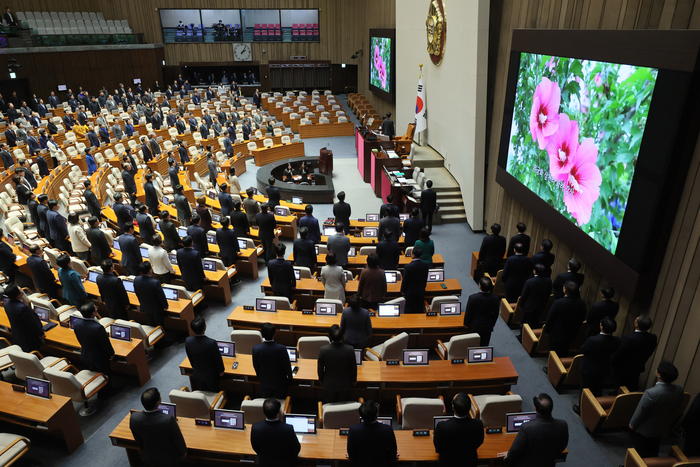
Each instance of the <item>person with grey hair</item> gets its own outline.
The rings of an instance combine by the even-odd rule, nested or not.
[[[124,134],[119,122],[119,119],[114,119],[113,125],[112,125],[111,129],[115,139],[117,140],[121,140],[123,138]]]
[[[156,134],[155,132],[151,132],[149,136],[149,144],[151,151],[152,154],[154,158],[161,154],[163,152],[162,151],[158,143]]]

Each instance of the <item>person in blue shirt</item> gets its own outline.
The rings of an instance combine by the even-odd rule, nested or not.
[[[57,263],[59,267],[59,279],[62,286],[63,298],[69,302],[70,304],[79,308],[84,304],[87,294],[83,286],[80,274],[71,268],[72,264],[71,258],[67,253],[62,253],[57,259]]]
[[[89,176],[93,174],[93,173],[97,171],[96,161],[94,157],[91,153],[92,149],[91,147],[86,147],[84,153],[85,151],[85,157],[87,165],[88,175]]]

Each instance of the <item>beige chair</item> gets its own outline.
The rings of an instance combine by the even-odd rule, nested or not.
[[[475,396],[469,395],[471,402],[470,414],[472,418],[480,418],[485,427],[502,427],[506,425],[506,414],[511,413],[517,413],[522,411],[522,399],[520,395],[516,395],[509,391],[506,395],[479,395]]]
[[[319,255],[324,254],[324,255],[329,253],[328,252],[327,245],[325,244],[318,244],[319,251],[318,252]]]
[[[252,350],[254,346],[263,342],[261,331],[249,330],[231,330],[230,340],[235,343],[235,350],[237,354],[243,354],[252,355]]]
[[[581,354],[571,357],[560,358],[554,351],[550,351],[548,359],[547,374],[550,381],[554,388],[558,390],[561,386],[576,387],[580,387],[580,365],[583,359],[583,355]]]
[[[522,344],[527,353],[531,356],[540,355],[544,355],[549,353],[548,342],[548,334],[544,332],[545,327],[544,325],[539,329],[532,329],[529,324],[525,323],[522,328]]]
[[[274,141],[270,138],[265,138],[263,141],[263,146],[264,144],[265,148],[269,148],[273,146],[274,145]]]
[[[317,359],[321,347],[330,344],[330,339],[326,336],[305,336],[299,338],[297,343],[298,353],[298,359]]]
[[[258,149],[258,147],[256,143],[254,142],[250,142],[247,144],[247,148],[252,155],[252,151],[254,151]]]
[[[348,402],[323,404],[322,402],[318,401],[318,412],[319,428],[330,429],[334,429],[347,428],[360,422],[359,408],[364,401],[361,397],[358,402]]]
[[[700,466],[700,459],[696,457],[689,458],[682,452],[678,446],[672,446],[667,457],[642,458],[634,448],[628,448],[625,456],[624,467],[696,467]]]
[[[441,304],[444,303],[459,302],[459,297],[452,295],[448,296],[440,296],[434,297],[429,305],[425,301],[425,307],[434,312],[436,311],[439,312]]]
[[[150,351],[157,342],[164,337],[164,329],[160,326],[152,327],[154,326],[142,325],[137,322],[118,319],[112,324],[129,327],[131,331],[131,337],[142,340],[146,352]],[[107,329],[108,334],[111,329]]]
[[[300,278],[312,278],[314,277],[312,273],[310,268],[306,267],[294,266],[293,269],[299,271]]]
[[[445,407],[443,397],[431,398],[413,397],[402,399],[400,395],[396,395],[396,402],[397,418],[403,430],[420,429],[432,429],[434,425],[433,417],[438,416],[445,415]]]
[[[20,350],[13,349],[7,352],[15,368],[15,375],[18,379],[25,380],[27,376],[36,378],[43,379],[45,370],[48,368],[54,367],[59,370],[68,367],[70,364],[66,358],[50,357],[44,357],[38,352],[34,351],[30,353],[26,353]]]
[[[0,466],[4,467],[12,465],[19,459],[29,450],[31,443],[29,439],[18,435],[7,433],[0,433]]]
[[[213,410],[224,408],[227,401],[227,397],[225,392],[221,391],[217,393],[205,391],[190,391],[185,385],[179,390],[171,390],[169,394],[170,402],[176,404],[177,417],[208,419],[213,419]]]
[[[328,304],[332,304],[336,305],[336,309],[339,315],[341,313],[345,305],[341,300],[335,299],[327,299],[323,298],[316,301],[316,305],[325,303]]]
[[[274,209],[284,211],[284,216],[290,216],[291,214],[289,207],[285,206],[279,206],[279,205]]]
[[[283,144],[287,144],[291,143],[291,139],[290,136],[286,135],[283,135],[281,138],[281,143]]]
[[[373,253],[376,253],[376,246],[364,246],[360,248],[360,250],[359,254],[362,256],[367,256]]]
[[[585,426],[590,433],[594,433],[603,430],[607,430],[625,428],[629,425],[631,418],[634,413],[643,394],[640,392],[630,392],[623,386],[617,396],[607,396],[595,398],[589,388],[584,389],[581,396],[580,407],[580,415]]]
[[[372,361],[380,361],[396,359],[402,359],[402,351],[407,348],[408,344],[409,336],[406,332],[403,332],[387,340],[383,343],[374,347],[365,349],[365,359]]]
[[[519,327],[522,321],[524,313],[523,309],[520,303],[520,297],[515,304],[510,304],[504,297],[501,301],[501,306],[500,315],[503,320],[511,327],[515,328]]]
[[[49,316],[51,320],[55,320],[61,322],[68,321],[71,314],[78,310],[75,306],[67,305],[62,305],[56,300],[51,299],[47,294],[33,294],[28,297],[33,308],[38,306],[49,310]]]
[[[274,300],[276,303],[276,310],[296,310],[296,300],[290,303],[289,299],[287,297],[275,296],[267,296],[266,299],[270,300]]]
[[[267,418],[263,412],[263,404],[266,398],[260,398],[252,399],[247,394],[242,402],[240,409],[244,414],[244,418],[245,424],[252,424],[261,421],[263,421]],[[284,417],[286,413],[289,413],[291,405],[291,399],[288,395],[285,400],[277,399],[280,403],[280,411],[278,417],[281,421],[284,421]]]
[[[14,351],[14,352],[21,351],[21,347],[17,345],[11,345],[9,341],[5,337],[0,337],[0,372],[10,368],[14,365],[9,355],[9,352]]]
[[[102,373],[86,370],[79,371],[71,365],[60,371],[54,367],[49,367],[44,370],[44,375],[51,383],[51,392],[57,394],[70,398],[75,402],[83,402],[84,406],[79,412],[81,416],[91,416],[96,410],[95,406],[89,406],[89,399],[93,397],[103,388],[108,384],[109,378]],[[73,373],[67,370],[72,370],[76,372]]]
[[[441,340],[437,340],[436,350],[441,359],[446,360],[466,358],[468,357],[468,347],[478,347],[480,344],[480,337],[478,333],[470,333],[468,334],[464,334],[452,336],[448,342],[444,344]]]

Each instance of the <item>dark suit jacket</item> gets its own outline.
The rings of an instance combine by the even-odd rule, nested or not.
[[[96,216],[99,220],[101,217],[101,208],[100,204],[97,199],[95,193],[90,190],[91,189],[86,189],[83,193],[86,203],[88,210],[92,216]]]
[[[17,194],[17,199],[19,203],[23,205],[27,205],[28,200],[32,191],[29,187],[25,185],[20,183],[21,184],[15,185],[15,190]]]
[[[109,258],[111,253],[111,249],[104,233],[97,227],[91,227],[86,230],[86,235],[91,244],[91,253],[96,262],[100,264],[102,260]]]
[[[286,349],[284,345],[270,341],[258,344],[253,347],[252,358],[254,368],[259,379],[263,395],[271,393],[277,398],[282,398],[286,397],[288,384],[292,379],[292,369]]]
[[[91,319],[82,319],[76,321],[74,328],[75,334],[81,346],[81,357],[88,365],[92,371],[108,371],[109,365],[109,360],[115,353],[106,330],[98,321]]]
[[[491,332],[498,318],[500,310],[500,300],[498,296],[490,293],[482,292],[478,292],[469,296],[465,311],[464,320],[464,326],[468,328],[470,332],[475,332],[480,333],[480,331]]]
[[[292,263],[282,258],[276,258],[268,262],[268,275],[274,295],[281,296],[289,296],[296,285],[296,280],[294,275]]]
[[[52,210],[48,210],[46,216],[47,214],[47,222],[51,234],[51,238],[54,240],[64,239],[70,235],[68,233],[66,220],[58,211]]]
[[[32,254],[27,259],[27,264],[32,274],[35,283],[40,292],[47,293],[51,293],[55,292],[56,286],[56,279],[49,266],[40,255]]]
[[[380,260],[379,268],[386,270],[397,270],[399,259],[401,253],[399,245],[397,241],[389,240],[383,240],[378,242],[376,248],[376,254],[379,256]]]
[[[379,221],[379,239],[384,238],[384,232],[389,229],[392,233],[391,239],[398,242],[400,235],[401,225],[400,221],[398,217],[390,216],[386,216]]]
[[[234,211],[233,201],[231,195],[225,192],[221,192],[217,195],[221,207],[220,212],[223,216],[227,216]]]
[[[43,204],[40,203],[37,207],[37,213],[39,220],[40,227],[41,229],[47,237],[50,235],[50,231],[48,227],[47,219],[47,215],[48,207],[45,203]]]
[[[622,337],[619,348],[611,357],[611,364],[615,367],[616,372],[631,373],[640,373],[644,371],[646,362],[654,352],[657,344],[657,335],[647,332],[634,332]]]
[[[506,239],[499,235],[491,234],[484,238],[481,245],[478,257],[478,261],[483,262],[484,271],[495,277],[497,273],[501,268],[502,261],[506,251]]]
[[[582,286],[584,279],[584,275],[580,273],[567,272],[558,275],[553,282],[553,291],[555,299],[562,298],[564,295],[563,288],[567,281],[571,281],[575,282],[579,288]],[[580,297],[580,292],[578,292],[578,296]]]
[[[118,237],[119,244],[122,255],[121,265],[128,269],[136,269],[142,261],[138,240],[131,234],[126,233]]]
[[[4,132],[6,139],[6,141],[9,147],[16,147],[17,145],[17,137],[15,132],[9,129]]]
[[[404,221],[402,230],[405,234],[404,243],[404,247],[413,246],[420,236],[420,232],[424,225],[423,221],[418,217],[411,217]]]
[[[11,166],[14,165],[14,161],[13,157],[10,153],[10,152],[6,150],[2,150],[1,152],[0,150],[0,156],[2,159],[5,169],[7,169]]]
[[[28,208],[30,212],[32,221],[35,226],[36,227],[40,229],[39,217],[38,216],[37,209],[39,205],[40,204],[36,201],[36,197],[35,199],[31,199],[27,201]]]
[[[295,265],[312,268],[315,267],[317,260],[317,256],[315,252],[315,245],[313,241],[307,238],[305,239],[299,238],[294,241],[293,248],[293,254]]]
[[[598,376],[602,380],[607,376],[610,366],[610,358],[614,352],[618,349],[620,342],[620,338],[612,335],[599,334],[594,336],[588,337],[581,347],[580,351],[584,356],[581,363],[580,370],[581,374]]]
[[[40,349],[42,343],[41,338],[44,334],[41,321],[31,308],[22,301],[7,299],[4,305],[6,313],[10,322],[13,343],[20,346],[24,352],[29,352]]]
[[[356,466],[369,467],[383,467],[392,465],[396,458],[397,450],[396,439],[392,427],[375,421],[374,423],[365,423],[364,421],[350,427],[347,442],[347,451],[349,458]]]
[[[271,212],[274,212],[274,207],[280,204],[281,195],[278,188],[274,186],[269,186],[265,189],[268,196],[268,203]]]
[[[518,233],[510,239],[507,250],[507,256],[509,257],[515,254],[514,248],[516,243],[521,243],[525,247],[525,251],[524,255],[527,256],[530,246],[530,240],[531,242],[530,236],[523,233]]]
[[[187,234],[192,238],[193,242],[192,247],[200,253],[201,257],[206,256],[209,252],[207,240],[206,233],[204,229],[198,225],[192,225],[187,228]]]
[[[200,227],[206,232],[213,230],[212,225],[212,219],[210,211],[206,205],[197,205],[195,208],[195,212],[200,216],[201,220]]]
[[[173,188],[179,184],[178,169],[176,166],[172,166],[168,168],[168,173],[170,180],[171,184],[171,188]]]
[[[187,453],[187,447],[178,424],[174,417],[158,411],[152,412],[132,412],[130,420],[130,428],[137,444],[141,450],[144,463],[150,466],[170,466],[179,464],[179,459]]]
[[[260,467],[270,467],[293,466],[296,462],[297,457],[300,450],[300,444],[292,426],[280,420],[269,421],[265,420],[253,424],[251,428],[250,439],[252,447],[259,456],[259,463]],[[274,450],[270,448],[274,446]]]
[[[145,194],[145,204],[149,207],[149,212],[153,215],[159,215],[158,209],[159,203],[158,195],[152,182],[146,182],[143,186]]]
[[[160,280],[150,276],[141,275],[134,278],[134,291],[140,303],[140,310],[147,315],[158,316],[164,315],[168,305]]]
[[[522,425],[507,455],[508,465],[518,467],[555,467],[555,461],[561,454],[567,446],[569,438],[568,425],[565,421],[552,418],[547,419],[539,416],[535,419]]]
[[[349,391],[354,383],[357,381],[357,367],[354,350],[352,346],[345,344],[342,342],[328,344],[321,347],[319,353],[317,363],[318,378],[322,385],[325,391]]]
[[[129,299],[125,288],[121,280],[115,273],[110,274],[102,274],[98,275],[96,281],[101,298],[101,301],[105,303],[112,317],[120,316],[124,314],[129,303]]]
[[[229,228],[225,229],[223,227],[216,230],[217,245],[219,246],[220,251],[219,255],[223,258],[228,258],[233,262],[234,262],[240,250],[236,233],[234,229]]]
[[[152,244],[152,239],[155,234],[155,228],[148,214],[144,213],[137,213],[136,218],[139,228],[139,233],[143,243]]]
[[[349,233],[351,210],[351,206],[344,201],[340,201],[334,204],[333,209],[333,214],[335,218],[336,223],[341,222],[345,225],[345,234]]]
[[[550,340],[557,342],[570,342],[575,338],[586,315],[586,306],[584,301],[579,298],[564,297],[553,302],[547,317],[545,325],[545,332],[549,334]]]
[[[231,224],[234,229],[238,235],[245,235],[249,234],[250,228],[248,220],[246,213],[240,210],[233,210],[229,215],[231,220]]]
[[[201,255],[198,251],[192,248],[182,248],[177,251],[177,260],[182,276],[184,282],[192,284],[199,290],[203,285],[205,278]]]
[[[398,218],[399,211],[398,207],[392,204],[388,203],[381,206],[380,209],[379,215],[380,219],[382,219],[390,215],[394,217]]]
[[[136,194],[137,190],[136,184],[133,175],[128,170],[122,170],[122,176],[124,187],[125,192],[131,194]]]
[[[189,359],[193,369],[193,379],[197,381],[205,384],[210,388],[217,388],[219,385],[220,375],[224,370],[224,363],[215,340],[203,335],[188,336],[185,341],[186,354]]]
[[[99,148],[100,144],[99,139],[97,135],[94,131],[89,131],[87,134],[88,139],[91,147],[95,147]]]
[[[257,225],[259,229],[259,238],[261,241],[266,240],[274,240],[274,230],[276,226],[276,221],[274,215],[270,212],[264,214],[262,212],[255,215]]]
[[[177,213],[178,219],[190,220],[191,216],[191,207],[188,200],[184,195],[180,193],[176,193],[174,196],[174,202],[176,206]]]
[[[479,419],[473,419],[468,415],[464,418],[454,418],[446,420],[438,424],[434,432],[433,441],[436,451],[439,455],[438,467],[453,467],[457,466],[474,467],[478,466],[478,457],[477,450],[484,440],[484,429],[483,422]]]
[[[613,320],[614,320],[619,310],[619,303],[611,300],[605,300],[605,299],[592,305],[589,310],[586,319],[588,325],[587,332],[587,336],[594,336],[600,332],[600,322],[603,318],[608,317]]]
[[[540,251],[536,254],[531,257],[531,263],[533,267],[537,264],[541,264],[547,268],[546,276],[551,278],[551,267],[553,264],[555,259],[555,255],[550,252]]]
[[[188,155],[187,150],[185,147],[179,146],[178,151],[181,161],[182,164],[184,164],[190,160]]]
[[[135,216],[135,210],[130,205],[126,205],[120,202],[115,202],[112,206],[113,209],[117,218],[117,222],[120,229],[123,233],[124,227],[123,229],[124,224],[128,222],[132,222]]]
[[[506,260],[502,276],[502,280],[506,288],[513,289],[522,290],[523,286],[530,276],[532,272],[532,267],[530,262],[530,258],[523,254],[524,255],[513,255]]]
[[[425,289],[427,281],[428,273],[430,266],[429,264],[418,259],[414,259],[405,266],[401,286],[401,293],[404,295],[418,297],[422,299],[425,295]]]
[[[311,215],[304,215],[299,221],[299,228],[303,227],[307,227],[308,231],[308,235],[307,238],[311,240],[315,243],[319,243],[321,240],[321,236],[319,224],[317,219]]]
[[[5,242],[0,241],[0,269],[7,274],[15,268],[14,264],[16,257],[11,247]]]
[[[526,281],[521,292],[520,301],[521,306],[525,315],[539,317],[545,309],[551,293],[551,279],[547,277],[536,276]]]
[[[437,194],[434,190],[430,189],[426,189],[422,191],[420,201],[420,208],[421,212],[428,213],[435,211],[437,204]]]
[[[163,220],[159,223],[161,231],[164,238],[164,245],[168,251],[176,250],[182,246],[182,243],[175,226],[170,220]]]

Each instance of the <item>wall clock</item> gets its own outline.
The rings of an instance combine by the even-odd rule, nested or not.
[[[238,43],[233,46],[234,57],[234,61],[241,61],[245,62],[248,61],[252,61],[251,45],[248,43]]]
[[[427,48],[431,61],[435,65],[439,65],[443,58],[445,52],[446,42],[446,35],[447,27],[443,0],[431,0],[429,8],[428,16],[426,20]]]

